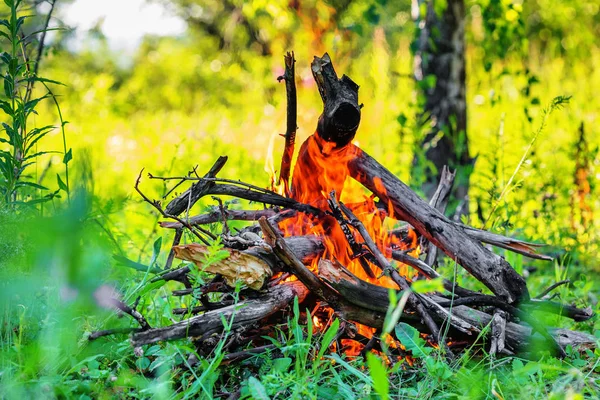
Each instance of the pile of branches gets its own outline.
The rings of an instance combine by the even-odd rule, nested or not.
[[[337,261],[324,258],[324,235],[284,236],[279,227],[281,222],[302,214],[314,225],[327,217],[340,225],[352,250],[369,276],[387,275],[407,297],[401,320],[413,326],[450,355],[454,353],[447,343],[471,343],[482,335],[491,354],[516,354],[539,342],[563,357],[567,346],[594,347],[596,340],[588,334],[571,330],[548,328],[536,317],[543,313],[556,314],[579,322],[592,318],[592,311],[553,301],[550,292],[568,281],[558,282],[536,296],[531,295],[525,281],[504,258],[489,249],[492,245],[533,259],[552,260],[536,251],[540,245],[517,240],[452,221],[443,215],[455,176],[448,169],[444,170],[436,193],[428,203],[371,156],[351,143],[359,126],[362,105],[358,105],[358,86],[346,75],[339,79],[327,54],[315,58],[311,66],[324,106],[316,131],[301,147],[291,182],[290,175],[296,128],[296,101],[293,52],[285,57],[286,71],[280,79],[286,82],[288,114],[285,147],[279,179],[285,188],[285,196],[244,182],[216,177],[228,159],[221,156],[204,176],[164,177],[149,175],[151,179],[178,181],[177,187],[191,181],[190,187],[163,207],[160,201],[149,199],[140,188],[141,172],[135,185],[137,192],[164,217],[160,227],[174,231],[174,241],[164,270],[153,281],[176,281],[184,286],[171,292],[173,296],[193,296],[200,306],[172,310],[183,319],[166,326],[152,327],[140,311],[114,299],[115,307],[134,318],[141,325],[131,331],[131,342],[134,347],[165,341],[189,338],[195,343],[200,354],[209,354],[217,344],[224,330],[223,320],[231,321],[231,332],[225,345],[225,362],[244,358],[273,347],[260,339],[273,333],[275,325],[284,324],[294,298],[308,306],[314,306],[313,316],[330,309],[341,322],[335,341],[346,338],[362,343],[365,351],[378,346],[390,300],[389,289],[362,280]],[[406,224],[389,233],[404,238],[415,232],[420,239],[422,258],[416,258],[407,249],[379,249],[361,221],[353,213],[352,208],[339,201],[339,188],[297,185],[295,176],[308,169],[313,171],[328,167],[315,162],[306,144],[315,139],[323,150],[323,143],[346,153],[348,176],[359,182],[378,199],[377,208]],[[434,267],[439,250],[489,289],[492,294],[469,290],[441,276]],[[204,266],[204,271],[215,276],[208,282],[198,286],[191,263],[179,268],[172,268],[174,258],[192,261],[201,268],[217,236],[203,226],[221,222],[223,229],[220,239],[228,254],[227,259],[219,258]],[[439,279],[445,290],[432,293],[417,293],[411,290],[412,281],[398,272],[391,260],[410,266],[424,279]],[[228,196],[263,205],[261,209],[247,210],[228,209],[220,196]],[[213,196],[219,204],[207,213],[189,217],[190,208],[205,196]],[[298,192],[308,190],[331,195],[309,205],[298,201]],[[251,221],[248,226],[234,233],[227,227],[230,220]],[[375,328],[376,335],[367,337],[357,332],[356,323]],[[198,239],[198,243],[180,245],[184,230]],[[123,331],[103,331],[90,335],[91,339]],[[234,288],[240,279],[245,287],[237,293]],[[401,345],[387,349],[402,355]],[[318,263],[317,272],[308,268],[316,259]]]

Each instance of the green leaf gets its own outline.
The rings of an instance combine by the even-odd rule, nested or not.
[[[397,118],[397,122],[399,123],[401,127],[405,127],[408,120],[407,116],[403,113],[401,113]]]
[[[38,82],[55,84],[59,85],[66,86],[66,85],[60,82],[44,78],[38,77],[30,77],[26,79],[26,81],[31,82]]]
[[[113,259],[119,264],[134,269],[138,271],[144,272],[148,271],[152,273],[160,273],[164,271],[159,268],[146,265],[136,262],[125,257],[120,255],[113,255]]]
[[[65,154],[63,160],[63,162],[66,166],[72,159],[72,148],[70,148]]]
[[[442,292],[444,289],[442,277],[429,280],[420,280],[412,282],[411,289],[416,293],[421,294],[435,292]]]
[[[59,174],[57,174],[57,181],[59,188],[67,193],[69,192],[69,190],[67,186],[62,180]]]
[[[0,108],[8,115],[12,117],[14,114],[14,112],[11,105],[6,101],[4,101],[0,100]]]
[[[326,332],[324,333],[323,338],[321,342],[321,346],[318,353],[318,358],[322,357],[329,347],[333,339],[337,333],[339,329],[339,320],[336,318],[330,325]]]
[[[155,240],[153,244],[153,254],[150,263],[151,266],[154,266],[156,261],[158,258],[160,254],[162,245],[162,236]]]
[[[292,359],[287,357],[282,357],[284,358],[278,358],[274,360],[273,361],[272,371],[275,372],[279,372],[283,373],[287,371],[292,363]]]
[[[414,357],[420,358],[424,358],[428,356],[433,350],[432,348],[425,347],[425,342],[420,336],[419,332],[413,327],[405,323],[401,322],[397,325],[396,324],[395,333],[397,338],[408,351],[411,351]]]
[[[251,395],[253,399],[262,400],[270,400],[270,398],[267,394],[266,390],[262,383],[257,379],[251,375],[248,380],[248,387]]]
[[[6,75],[4,78],[4,92],[6,96],[6,97],[10,98],[12,97],[13,85],[10,76]]]
[[[380,397],[382,399],[389,399],[389,383],[386,368],[382,361],[378,357],[371,353],[367,353],[367,362],[372,380],[373,380],[373,386],[376,392]]]
[[[21,187],[26,186],[31,187],[42,190],[49,190],[49,189],[43,186],[33,182],[20,181],[15,184],[15,187]]]
[[[159,288],[163,286],[168,282],[164,280],[158,280],[158,281],[148,283],[148,284],[144,285],[141,289],[137,294],[139,296],[143,296],[150,292]]]

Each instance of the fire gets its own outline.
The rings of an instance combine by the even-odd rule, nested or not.
[[[330,211],[328,201],[331,191],[335,192],[336,200],[345,204],[365,226],[369,234],[386,257],[391,257],[391,249],[406,249],[407,245],[395,236],[388,234],[392,227],[393,207],[391,203],[387,204],[387,213],[378,207],[373,197],[368,196],[360,184],[349,178],[348,162],[356,156],[354,146],[335,147],[335,143],[326,142],[316,132],[304,142],[300,149],[293,173],[289,196],[300,202],[311,205],[325,211]],[[375,265],[369,264],[376,277],[369,276],[355,254],[337,220],[331,215],[317,219],[307,214],[299,213],[295,217],[280,221],[279,226],[284,236],[315,235],[320,237],[325,247],[322,257],[331,260],[336,260],[358,277],[366,281],[380,286],[397,289],[396,283],[386,276],[380,276],[381,272]],[[341,346],[348,355],[358,355],[365,345],[353,340],[342,340]],[[370,339],[376,330],[363,325],[357,324],[357,334]],[[313,316],[313,324],[320,329],[327,326],[318,316]],[[272,188],[281,194],[285,194],[286,188],[275,186],[272,178]],[[400,265],[399,272],[404,276],[408,276],[407,266]],[[312,271],[317,272],[318,258],[310,266]],[[355,242],[362,243],[362,239],[354,232]],[[412,239],[411,248],[416,247],[416,235]],[[274,174],[271,161],[268,169]],[[381,182],[375,184],[383,186]]]
[[[300,149],[297,163],[293,171],[291,197],[300,202],[314,206],[325,211],[329,211],[328,199],[331,191],[335,191],[336,201],[341,201],[348,206],[367,229],[370,235],[386,256],[391,256],[390,249],[405,249],[406,245],[397,237],[388,234],[393,222],[389,217],[394,215],[392,203],[387,205],[388,213],[378,208],[373,198],[368,196],[357,182],[349,179],[348,162],[355,157],[355,147],[351,146],[336,148],[334,143],[323,141],[316,132],[306,140]],[[304,235],[310,234],[320,236],[326,249],[323,256],[327,259],[338,261],[358,277],[368,282],[390,288],[399,288],[389,277],[370,277],[364,270],[360,262],[350,247],[347,239],[335,218],[330,216],[316,220],[305,214],[299,213],[296,217],[280,222],[279,227],[285,236]],[[407,276],[409,272],[401,265],[400,273]],[[311,266],[312,271],[317,271],[318,259]],[[372,265],[376,276],[382,271],[375,272],[376,267]]]

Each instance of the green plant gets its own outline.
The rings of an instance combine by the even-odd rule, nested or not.
[[[0,143],[7,145],[9,150],[0,149],[0,206],[14,208],[18,205],[32,205],[48,201],[58,196],[61,190],[69,195],[68,164],[72,158],[72,151],[67,149],[64,127],[67,122],[63,120],[59,104],[48,85],[61,83],[37,76],[37,68],[33,65],[39,62],[39,55],[35,62],[30,60],[27,49],[28,44],[32,38],[49,30],[47,26],[28,35],[23,34],[23,26],[27,17],[18,15],[23,0],[3,0],[9,8],[10,14],[8,19],[0,20],[0,35],[8,49],[0,54],[0,60],[3,66],[3,94],[6,99],[0,99],[0,107],[8,117],[8,121],[1,124],[6,137],[0,137]],[[35,180],[35,176],[30,171],[42,155],[58,152],[38,149],[38,145],[40,140],[50,133],[55,128],[52,124],[41,127],[31,126],[30,122],[32,114],[37,114],[36,108],[40,102],[47,99],[53,99],[59,114],[63,139],[63,160],[66,184],[57,173],[58,190],[50,191]],[[33,97],[35,82],[40,82],[49,91],[38,97]],[[43,39],[40,39],[39,53],[43,52]],[[38,197],[40,191],[45,194]]]

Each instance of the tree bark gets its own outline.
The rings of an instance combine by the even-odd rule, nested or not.
[[[469,154],[467,127],[465,53],[465,7],[464,0],[448,0],[443,10],[435,6],[442,3],[431,0],[413,0],[413,13],[419,32],[417,40],[417,50],[414,57],[414,74],[424,99],[423,111],[421,120],[423,124],[432,127],[421,143],[425,158],[435,166],[436,171],[425,170],[425,182],[423,188],[429,199],[436,189],[436,183],[445,165],[458,170],[457,186],[455,195],[457,199],[462,200],[468,195],[469,179],[473,164]],[[466,206],[463,211],[468,212]],[[419,162],[416,156],[415,163]]]

